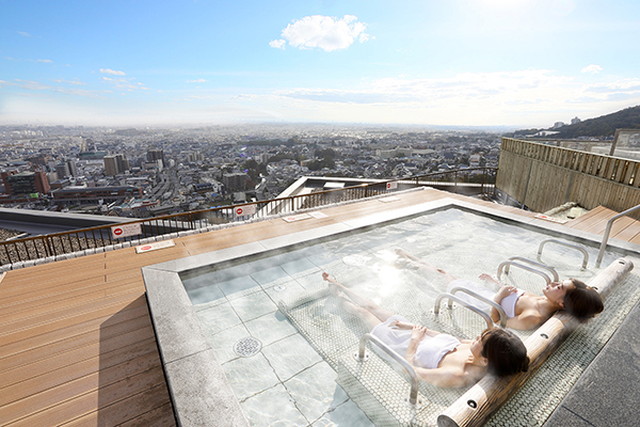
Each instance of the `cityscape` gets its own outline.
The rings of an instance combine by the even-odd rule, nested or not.
[[[497,166],[500,134],[481,131],[426,130],[420,128],[343,125],[268,125],[264,124],[173,129],[129,129],[57,126],[53,127],[0,126],[2,183],[0,201],[3,207],[85,213],[141,218],[210,208],[216,206],[273,199],[301,176],[344,176],[367,179],[387,179],[391,177],[405,177],[459,169],[472,169],[468,175],[483,173],[475,168]]]

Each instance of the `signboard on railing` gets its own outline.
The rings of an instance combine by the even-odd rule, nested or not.
[[[124,224],[113,226],[112,225],[111,230],[112,238],[116,239],[125,237],[138,235],[142,233],[141,223],[135,223],[133,224]]]
[[[176,243],[172,240],[163,241],[142,245],[136,247],[136,252],[138,254],[165,248],[174,247]]]
[[[387,182],[386,187],[387,190],[392,190],[397,189],[398,185],[398,183],[397,181],[393,181],[391,182]]]
[[[250,215],[252,215],[256,213],[256,205],[246,205],[242,206],[239,206],[234,208],[234,214],[236,217],[240,217]]]

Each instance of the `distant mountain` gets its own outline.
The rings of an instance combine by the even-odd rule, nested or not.
[[[514,132],[514,136],[518,137],[535,134],[538,131],[555,131],[553,138],[564,139],[568,139],[582,137],[601,137],[599,138],[613,137],[616,129],[622,128],[629,129],[640,129],[640,106],[635,106],[613,113],[595,118],[585,120],[575,124],[562,126],[558,128],[540,129],[531,129],[521,130]]]

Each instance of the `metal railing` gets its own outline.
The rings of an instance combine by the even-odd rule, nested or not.
[[[506,275],[510,266],[518,267],[524,270],[528,271],[537,275],[541,277],[545,280],[546,284],[550,284],[553,281],[551,277],[544,272],[533,267],[518,262],[514,260],[508,260],[503,262],[498,266],[497,275],[499,281],[502,274],[504,270]]]
[[[453,287],[449,292],[452,296],[459,292],[466,294],[491,307],[497,311],[499,318],[499,323],[501,327],[506,327],[506,323],[508,319],[503,307],[499,304],[494,301],[479,294],[471,290],[464,287]],[[448,304],[448,308],[451,309],[453,304],[453,300],[449,298]],[[484,318],[486,322],[486,318],[482,317]]]
[[[507,259],[507,261],[520,261],[530,265],[549,272],[552,276],[552,281],[556,282],[559,281],[559,275],[555,269],[555,268],[541,262],[537,262],[525,257],[519,256],[514,256]],[[504,270],[505,274],[509,274],[510,266],[509,264],[506,264]]]
[[[457,296],[453,295],[449,293],[442,293],[437,296],[434,305],[434,312],[437,316],[440,311],[440,307],[442,299],[447,299],[450,301],[449,308],[451,308],[451,301],[457,302],[459,304],[463,307],[468,309],[477,314],[484,320],[487,325],[487,328],[493,328],[493,321],[489,315],[489,314],[478,308],[470,304]]]
[[[537,256],[538,260],[541,261],[543,249],[547,243],[553,243],[567,247],[575,249],[581,252],[583,256],[583,259],[581,269],[584,270],[587,268],[589,256],[585,248],[577,245],[565,242],[555,239],[548,239],[541,242],[538,249]]]
[[[366,343],[369,342],[374,343],[400,365],[411,378],[411,386],[409,399],[409,403],[415,406],[418,402],[419,378],[412,365],[403,357],[389,347],[379,339],[370,333],[365,333],[360,340],[358,353],[354,355],[356,360],[361,363],[367,360],[365,353]]]
[[[462,177],[470,172],[483,171],[479,184],[481,194],[494,189],[497,168],[484,167],[433,173],[415,176],[385,180],[336,189],[326,190],[262,201],[232,205],[132,221],[120,224],[112,224],[0,242],[0,266],[21,263],[42,259],[56,260],[72,254],[76,256],[98,252],[104,248],[123,247],[160,238],[169,238],[178,237],[178,233],[197,232],[239,222],[265,220],[269,218],[295,213],[301,210],[312,209],[339,203],[372,197],[418,186],[427,186],[442,182],[451,182],[456,186]],[[116,237],[111,231],[118,226],[133,227],[138,223],[141,231],[134,236]]]
[[[603,238],[601,242],[599,250],[597,259],[595,265],[596,268],[600,268],[601,262],[604,256],[604,254],[608,241],[611,230],[614,222],[618,219],[622,217],[637,211],[640,210],[640,205],[636,205],[636,206],[626,210],[614,216],[608,220]]]

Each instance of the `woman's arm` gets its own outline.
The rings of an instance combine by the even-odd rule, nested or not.
[[[505,285],[500,288],[493,298],[493,301],[500,304],[503,299],[509,295],[518,291],[516,287]],[[500,316],[496,309],[492,307],[491,310],[491,317],[494,322],[499,322]]]
[[[436,368],[432,369],[416,367],[414,366],[415,371],[421,379],[431,384],[441,387],[451,388],[458,387],[462,387],[468,385],[472,380],[470,375],[462,369],[458,369],[449,367],[445,368]]]
[[[524,311],[519,315],[507,321],[507,327],[514,329],[521,330],[528,330],[533,329],[543,323],[544,319],[543,318],[538,311],[531,309]]]
[[[427,332],[427,328],[423,326],[413,325],[411,337],[405,356],[405,357],[408,362],[413,365],[413,361],[419,344],[425,336]]]
[[[391,323],[391,327],[394,327],[398,329],[408,330],[412,330],[416,325],[413,324],[400,321],[395,321]],[[429,329],[425,327],[426,331],[426,335],[431,336],[435,336],[439,334],[440,334],[440,332]]]

